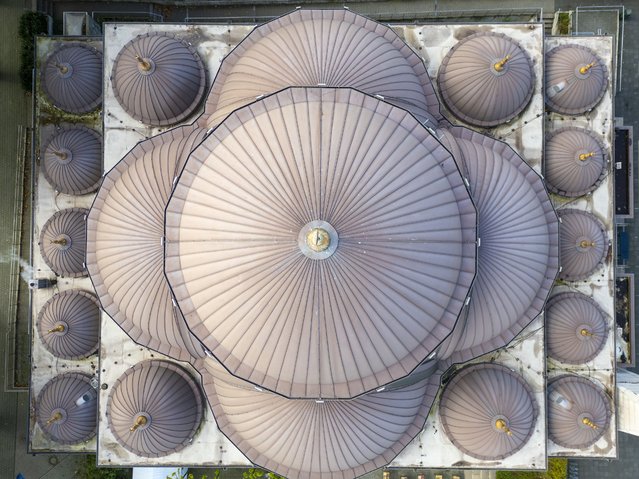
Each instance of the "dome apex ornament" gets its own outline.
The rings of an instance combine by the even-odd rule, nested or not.
[[[324,221],[312,221],[303,226],[298,236],[298,244],[301,251],[304,255],[311,259],[318,260],[322,260],[332,256],[337,249],[338,243],[338,235],[336,230],[328,223]]]

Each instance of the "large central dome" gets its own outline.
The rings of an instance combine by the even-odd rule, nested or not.
[[[191,154],[166,210],[166,275],[191,330],[234,375],[289,397],[344,398],[358,395],[405,376],[437,348],[454,327],[475,273],[476,212],[455,162],[446,149],[408,112],[352,89],[290,88],[235,111]]]

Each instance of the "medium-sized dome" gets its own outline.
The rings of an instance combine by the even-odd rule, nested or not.
[[[99,345],[99,324],[100,316],[98,302],[94,295],[80,290],[75,289],[64,291],[52,297],[42,308],[37,318],[37,328],[44,345],[48,351],[58,357],[65,359],[77,359],[84,358],[94,353]]]
[[[113,386],[107,405],[107,415],[109,427],[117,440],[125,449],[137,455],[145,457],[160,457],[183,449],[193,438],[200,424],[203,413],[202,397],[198,384],[180,367],[167,361],[150,360],[139,363],[124,373]]]
[[[609,72],[603,61],[590,49],[584,46],[575,44],[559,45],[545,54],[546,103],[551,110],[560,114],[573,115],[580,115],[590,110],[600,102],[608,86]]]
[[[605,314],[593,299],[580,293],[568,292],[556,295],[549,300],[546,309],[547,344],[549,356],[565,363],[572,364],[583,364],[594,358],[602,349],[608,335],[609,326]]]
[[[80,208],[69,208],[54,213],[47,221],[42,228],[39,242],[40,252],[45,262],[55,274],[60,276],[75,277],[85,276],[86,229],[85,220],[88,210]]]
[[[43,432],[48,438],[61,444],[75,444],[90,439],[96,434],[97,420],[97,393],[91,384],[91,377],[85,374],[70,372],[55,377],[44,385],[36,400],[36,419]]]
[[[73,114],[83,114],[93,110],[102,102],[102,52],[88,45],[74,43],[60,46],[48,56],[42,69],[42,77],[41,81],[42,89],[56,107]]]
[[[62,193],[73,195],[82,195],[95,191],[101,179],[102,171],[102,137],[94,130],[80,126],[61,130],[50,139],[43,150],[41,162],[43,174],[52,187]]]
[[[505,367],[494,363],[483,363],[466,367],[457,372],[445,387],[440,400],[440,416],[445,432],[454,445],[470,456],[485,460],[498,460],[510,456],[525,446],[533,432],[538,412],[538,408],[532,390],[522,377]]]
[[[550,190],[560,195],[568,197],[576,197],[581,196],[595,189],[603,180],[607,173],[608,154],[602,142],[593,133],[581,128],[568,127],[560,129],[547,136],[545,148],[545,172],[547,184]]]
[[[555,443],[566,448],[575,449],[584,449],[594,444],[605,432],[609,426],[611,414],[610,398],[601,388],[591,381],[581,377],[569,375],[563,375],[549,382],[547,387],[548,401],[548,436]]]
[[[456,117],[472,125],[483,127],[492,127],[509,121],[518,115],[528,104],[533,95],[535,75],[531,58],[519,43],[505,35],[492,32],[480,32],[468,36],[452,47],[441,63],[437,79],[438,86],[444,103]]]
[[[141,35],[127,43],[118,54],[114,62],[111,77],[114,93],[121,106],[134,118],[148,125],[161,126],[179,123],[194,112],[203,96],[206,82],[205,70],[202,61],[194,48],[187,42],[167,33],[150,33]]]
[[[558,276],[562,279],[573,281],[583,280],[592,274],[604,262],[609,250],[609,240],[604,225],[593,215],[587,212],[574,209],[564,209],[558,211],[561,222],[560,229],[560,256],[562,268]]]

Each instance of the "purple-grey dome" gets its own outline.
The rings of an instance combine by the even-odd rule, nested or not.
[[[546,181],[550,190],[560,195],[568,197],[578,197],[594,190],[603,180],[608,172],[607,166],[608,160],[608,155],[604,146],[600,139],[589,131],[581,128],[570,127],[557,130],[546,137],[544,164]]]
[[[314,88],[289,88],[234,112],[190,155],[166,209],[166,275],[192,331],[233,374],[290,398],[350,398],[405,376],[435,350],[452,329],[463,306],[474,272],[476,220],[474,206],[452,157],[418,120],[406,111],[352,89]]]
[[[550,381],[547,386],[548,402],[548,435],[551,440],[560,446],[571,449],[583,449],[591,446],[604,434],[610,425],[611,411],[610,397],[595,383],[585,378],[572,375],[564,375]]]
[[[36,325],[41,338],[47,350],[56,356],[65,359],[79,359],[89,356],[97,351],[99,344],[99,328],[100,312],[97,300],[94,295],[81,290],[73,289],[58,293],[45,303],[38,316]]]
[[[600,102],[608,87],[609,75],[607,67],[594,51],[584,46],[576,44],[559,45],[545,54],[546,103],[551,110],[560,114],[573,115],[581,115],[592,109]]]
[[[609,248],[609,240],[604,225],[593,215],[584,211],[573,209],[563,209],[558,212],[561,220],[560,233],[560,256],[562,268],[559,277],[566,280],[576,281],[585,279],[603,264],[608,254]]]
[[[139,456],[148,457],[161,457],[181,450],[190,443],[199,427],[203,414],[202,394],[198,385],[184,369],[169,361],[149,360],[137,364],[125,372],[113,385],[107,404],[106,411],[109,427],[117,440],[125,449]]]
[[[549,356],[565,363],[572,364],[585,364],[596,356],[603,348],[608,335],[610,326],[605,314],[593,299],[580,293],[566,292],[552,297],[548,302],[546,309],[546,335],[547,347]]]
[[[42,68],[41,86],[44,92],[56,107],[73,114],[84,114],[93,110],[102,102],[102,53],[93,47],[82,44],[75,43],[63,45],[55,49],[47,58]]]
[[[70,372],[55,377],[45,384],[38,396],[36,402],[36,416],[37,422],[45,435],[50,439],[61,444],[74,444],[89,440],[96,434],[97,422],[97,393],[91,384],[91,377],[85,374]]]
[[[86,241],[86,217],[88,210],[80,208],[67,208],[53,214],[42,227],[39,244],[41,254],[45,262],[56,275],[69,277],[77,277],[86,276],[85,263]]]
[[[456,447],[465,453],[475,458],[492,461],[510,456],[525,446],[534,430],[538,412],[538,407],[531,388],[520,375],[503,366],[492,363],[483,363],[465,367],[455,374],[445,387],[440,400],[439,413],[446,434]]]
[[[156,126],[172,125],[182,121],[193,113],[202,99],[206,84],[206,78],[204,66],[196,50],[187,42],[167,33],[149,33],[137,37],[125,45],[114,60],[111,76],[115,96],[126,112],[136,119],[146,124]]]
[[[480,32],[468,36],[452,47],[442,61],[437,78],[438,86],[444,103],[456,117],[472,125],[483,127],[492,127],[509,121],[518,115],[529,103],[533,93],[535,75],[531,58],[519,43],[505,35],[492,32]]]
[[[273,393],[256,390],[253,385],[231,375],[214,359],[199,360],[196,366],[202,376],[204,389],[220,430],[254,463],[284,476],[305,479],[340,479],[359,476],[389,463],[422,429],[438,389],[440,376],[438,372],[405,384],[398,388],[371,392],[351,400],[315,400],[287,399]]]
[[[102,174],[102,136],[94,130],[81,126],[77,126],[72,128],[64,129],[58,132],[51,138],[43,149],[41,161],[42,171],[46,179],[57,192],[73,195],[82,195],[95,191],[100,183]]]
[[[164,274],[164,211],[175,180],[193,148],[204,138],[206,131],[196,126],[185,126],[172,129],[138,144],[106,174],[87,218],[87,269],[103,308],[124,331],[137,343],[179,360],[187,360],[205,355],[202,346],[189,330],[178,308],[174,305],[169,287]]]

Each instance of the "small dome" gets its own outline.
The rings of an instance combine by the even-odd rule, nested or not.
[[[148,125],[161,126],[179,123],[193,113],[202,99],[206,83],[204,66],[195,49],[187,42],[167,33],[152,33],[141,35],[127,43],[118,54],[114,62],[111,79],[115,96],[123,109],[134,118]]]
[[[59,47],[49,55],[42,68],[42,89],[56,107],[73,114],[83,114],[93,110],[102,102],[102,53],[95,48],[82,44],[67,44]]]
[[[56,356],[65,359],[77,359],[84,358],[96,352],[99,345],[99,323],[100,315],[97,299],[89,293],[79,290],[66,290],[52,297],[43,307],[38,315],[37,326],[40,336],[47,350]]]
[[[498,460],[510,456],[524,447],[534,430],[538,409],[532,390],[522,377],[502,365],[485,363],[465,367],[455,374],[445,387],[440,400],[440,416],[445,432],[454,445],[470,456],[485,460]]]
[[[580,115],[590,110],[600,102],[608,86],[609,73],[605,63],[592,50],[584,46],[575,44],[559,45],[545,54],[546,103],[551,110],[560,114],[573,115]]]
[[[37,398],[36,405],[36,416],[37,422],[44,433],[48,438],[61,444],[75,444],[89,439],[96,435],[97,421],[97,393],[91,384],[91,377],[85,374],[72,372],[58,375],[45,384]]]
[[[137,343],[176,359],[185,361],[205,355],[202,346],[189,330],[179,310],[174,304],[164,273],[164,211],[175,180],[192,150],[205,136],[206,130],[191,125],[174,128],[139,143],[106,174],[87,218],[87,269],[104,310]]]
[[[256,390],[253,385],[234,377],[215,360],[208,358],[195,364],[202,377],[203,386],[220,430],[254,463],[287,477],[303,479],[341,479],[359,476],[390,463],[422,429],[439,387],[440,372],[431,371],[425,376],[391,390],[374,391],[350,400],[291,400],[269,392]]]
[[[63,129],[52,137],[43,150],[41,163],[44,176],[55,190],[69,195],[82,195],[95,191],[101,179],[102,171],[102,138],[96,131],[83,127],[75,127],[68,129]]]
[[[548,402],[548,435],[551,440],[560,446],[571,449],[584,449],[594,444],[605,432],[609,426],[611,414],[610,398],[601,388],[591,381],[581,377],[569,375],[564,375],[550,381],[547,386]]]
[[[609,248],[609,240],[604,225],[593,215],[587,212],[574,209],[563,209],[558,212],[562,222],[560,228],[560,255],[562,270],[559,274],[559,278],[571,281],[583,280],[592,274],[605,261]]]
[[[472,125],[483,127],[491,127],[507,122],[515,117],[528,105],[533,93],[535,77],[531,58],[518,42],[506,35],[490,32],[482,32],[468,36],[452,47],[441,63],[437,79],[438,86],[443,100],[446,105],[456,117]]]
[[[183,449],[191,442],[200,424],[203,413],[203,406],[201,394],[198,384],[180,367],[167,361],[149,360],[137,364],[122,375],[113,386],[107,405],[107,415],[109,427],[117,440],[125,449],[137,455],[145,457],[161,457]]]
[[[428,120],[431,127],[441,118],[438,100],[422,59],[389,27],[347,10],[313,10],[299,9],[257,27],[223,60],[206,103],[204,118],[209,128],[216,126],[231,112],[254,101],[256,97],[273,93],[290,86],[304,86],[351,87],[372,95],[381,95],[389,102],[412,112],[422,121]]]
[[[602,142],[593,134],[585,129],[569,127],[560,129],[547,136],[545,148],[545,171],[547,184],[550,190],[562,196],[571,197],[581,196],[595,189],[607,175],[607,169],[608,155]]]
[[[39,242],[40,252],[45,262],[55,274],[60,276],[75,277],[86,276],[85,266],[86,238],[85,220],[88,210],[80,208],[69,208],[54,213],[47,221],[42,228]]]
[[[594,358],[602,349],[608,335],[609,326],[605,314],[593,299],[579,293],[568,292],[556,295],[549,300],[546,310],[547,344],[549,356],[565,363],[572,364],[583,364]]]

